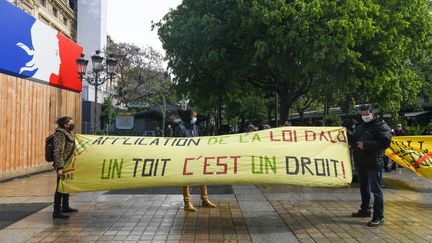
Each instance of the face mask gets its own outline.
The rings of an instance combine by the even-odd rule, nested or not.
[[[192,124],[195,124],[197,120],[196,116],[195,118],[194,116],[191,121]]]
[[[352,129],[355,129],[357,127],[354,125],[353,124]]]
[[[66,129],[71,132],[72,131],[74,130],[75,126],[74,124],[70,124],[68,128]]]
[[[366,123],[370,122],[373,118],[372,119],[372,115],[368,115],[366,116],[362,116],[362,120]]]

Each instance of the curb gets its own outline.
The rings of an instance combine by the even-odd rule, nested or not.
[[[0,183],[4,183],[12,181],[18,179],[22,179],[24,178],[33,176],[41,174],[48,172],[51,172],[55,170],[53,169],[47,169],[49,170],[44,170],[32,173],[19,176],[9,178],[1,179],[0,178]]]
[[[414,185],[406,180],[383,176],[383,182],[385,185],[393,187],[406,189],[412,191],[421,192],[432,193],[432,188],[430,187],[421,187]]]

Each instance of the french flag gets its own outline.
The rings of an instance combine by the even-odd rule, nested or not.
[[[78,92],[82,92],[82,83],[77,72],[77,66],[76,61],[80,56],[83,51],[83,48],[45,24],[5,0],[0,0],[0,72],[19,77],[27,78],[61,88],[67,89]]]

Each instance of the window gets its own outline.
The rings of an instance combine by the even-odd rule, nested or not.
[[[63,17],[63,21],[64,25],[68,26],[68,21],[67,17]]]
[[[53,7],[53,15],[56,17],[58,17],[58,9],[55,7]]]
[[[46,7],[46,0],[39,0],[40,5]]]

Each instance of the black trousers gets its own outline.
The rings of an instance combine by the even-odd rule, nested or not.
[[[61,178],[58,174],[57,176],[57,181],[56,190],[54,196],[54,211],[60,211],[62,207],[69,207],[69,194],[63,193],[58,192],[58,185]]]
[[[358,168],[358,172],[360,189],[362,202],[361,207],[361,211],[368,211],[372,208],[370,206],[371,196],[371,192],[374,196],[373,211],[374,217],[383,218],[384,216],[384,199],[382,189],[382,169],[374,169]]]

